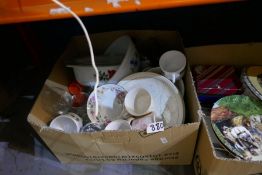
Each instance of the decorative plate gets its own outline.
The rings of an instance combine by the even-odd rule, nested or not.
[[[243,159],[250,160],[262,160],[262,132],[261,128],[262,116],[262,102],[243,95],[233,95],[231,96],[223,97],[215,103],[212,109],[211,114],[211,121],[213,129],[218,138],[228,150],[232,152],[237,156]]]
[[[127,92],[123,87],[113,84],[106,84],[97,88],[98,108],[98,114],[96,117],[95,112],[95,107],[96,109],[95,101],[95,97],[94,90],[91,94],[88,99],[87,104],[87,112],[88,116],[92,123],[100,123],[106,125],[112,121],[115,120],[120,119],[124,116],[125,112],[124,107],[124,99]]]

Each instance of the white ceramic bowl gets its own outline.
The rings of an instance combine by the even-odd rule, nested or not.
[[[95,60],[99,71],[100,85],[106,84],[107,83],[111,83],[115,84],[119,81],[126,76],[138,71],[139,65],[139,59],[137,51],[134,44],[129,36],[125,35],[125,36],[120,37],[113,42],[106,50],[103,55],[95,56]],[[76,60],[77,65],[67,65],[67,67],[72,67],[73,69],[76,80],[83,85],[93,87],[95,83],[95,72],[92,66],[89,58],[84,58]]]
[[[84,65],[70,65],[70,67],[73,67],[74,74],[76,79],[80,84],[93,87],[95,84],[95,79],[96,77],[95,72],[92,66]],[[102,85],[109,81],[118,69],[119,67],[119,65],[114,65],[116,66],[98,66],[99,75],[100,83],[99,85]]]

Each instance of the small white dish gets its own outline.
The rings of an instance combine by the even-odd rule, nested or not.
[[[154,111],[157,121],[163,120],[166,126],[171,126],[175,124],[180,124],[184,122],[184,105],[183,100],[178,90],[174,84],[166,78],[158,74],[149,72],[140,72],[131,75],[125,78],[117,84],[121,86],[129,92],[131,90],[135,88],[143,88],[147,90],[153,98],[154,104]]]
[[[88,99],[87,104],[87,113],[90,120],[94,123],[100,123],[106,125],[112,121],[115,120],[120,119],[125,116],[124,100],[127,92],[124,88],[118,85],[112,84],[106,84],[101,86],[97,88],[98,108],[98,114],[96,117],[95,112],[95,107],[96,109],[95,100],[95,96],[94,91],[91,93]]]

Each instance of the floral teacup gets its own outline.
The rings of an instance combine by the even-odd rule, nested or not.
[[[106,84],[101,86],[97,89],[98,109],[98,113],[97,117],[95,114],[96,106],[95,95],[94,90],[91,94],[88,99],[87,106],[87,113],[90,120],[94,123],[100,123],[105,125],[105,126],[109,123],[114,120],[120,119],[125,117],[126,113],[124,106],[124,102],[125,96],[127,92],[124,88],[118,85],[112,84]]]

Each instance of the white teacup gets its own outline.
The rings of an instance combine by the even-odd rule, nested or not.
[[[176,50],[172,50],[166,52],[161,56],[159,61],[159,65],[164,74],[165,77],[169,79],[174,83],[178,80],[181,79],[183,70],[185,69],[186,63],[186,59],[185,55],[181,52]]]
[[[50,127],[55,129],[70,133],[75,133],[79,132],[82,126],[83,126],[83,122],[81,118],[77,115],[73,113],[67,113],[69,114],[60,115],[53,119],[50,124]]]
[[[105,130],[131,130],[131,127],[128,121],[127,120],[119,119],[120,120],[115,120],[111,122],[106,126]]]
[[[142,88],[136,88],[131,90],[127,93],[124,103],[126,109],[128,113],[134,116],[142,116],[147,114],[153,111],[154,106],[153,103],[153,99],[150,94],[146,89]]]

